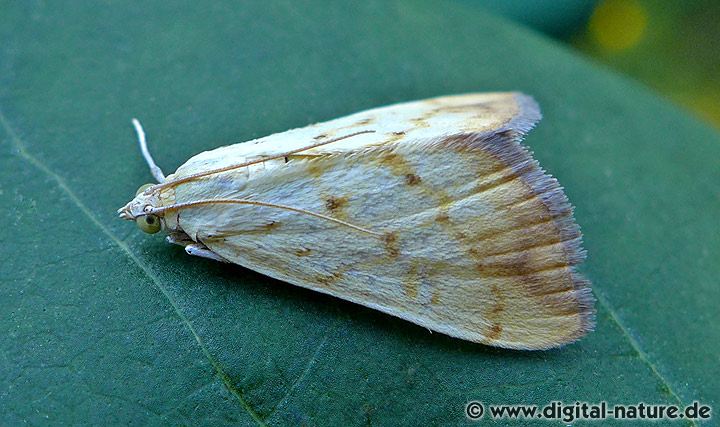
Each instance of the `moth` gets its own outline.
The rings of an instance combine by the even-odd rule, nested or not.
[[[142,185],[133,199],[118,211],[121,218],[134,221],[146,234],[165,230],[168,242],[182,245],[188,254],[239,265],[283,281],[357,303],[453,337],[499,347],[528,350],[553,348],[579,339],[594,327],[594,301],[589,282],[575,270],[584,257],[580,231],[573,218],[573,209],[557,180],[545,173],[520,141],[542,116],[534,99],[519,93],[477,93],[441,97],[391,105],[197,154],[167,177],[152,160],[141,124],[134,119],[141,150],[157,183]]]

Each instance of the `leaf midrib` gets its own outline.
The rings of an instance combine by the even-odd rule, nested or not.
[[[149,267],[139,259],[126,243],[116,237],[93,213],[70,188],[62,177],[53,171],[28,151],[0,108],[0,123],[16,148],[21,157],[51,178],[56,184],[85,215],[143,271],[168,301],[180,320],[189,330],[205,356],[228,391],[235,396],[243,409],[261,426],[266,426],[265,421],[246,400],[241,390],[234,386],[230,377],[224,370],[218,359],[212,355],[190,321],[180,309],[177,303],[165,286]],[[683,405],[682,401],[666,378],[662,375],[635,338],[630,333],[626,326],[621,322],[616,312],[606,298],[595,288],[594,291],[598,302],[607,312],[610,318],[622,332],[625,339],[635,352],[635,356],[648,366],[651,371],[667,389],[672,397],[677,401],[679,405]],[[292,391],[307,373],[317,356],[325,341],[323,339],[315,350],[305,370],[293,383],[292,387],[275,407],[276,409],[285,403]],[[695,420],[690,420],[693,426],[697,425]]]

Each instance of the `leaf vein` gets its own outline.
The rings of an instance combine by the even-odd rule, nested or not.
[[[337,319],[335,322],[328,327],[320,342],[317,346],[311,357],[306,364],[302,372],[290,386],[282,398],[278,402],[272,410],[270,411],[265,419],[269,419],[274,414],[285,405],[298,385],[302,382],[317,360],[329,337],[336,328],[338,323]]]
[[[682,399],[676,394],[671,385],[664,376],[660,373],[655,365],[648,357],[644,350],[643,350],[624,324],[620,320],[615,311],[610,304],[600,292],[593,290],[599,304],[607,311],[610,318],[619,328],[630,345],[635,352],[637,357],[650,368],[651,372],[658,378],[667,389],[671,396],[677,401],[680,406],[684,405]],[[692,426],[697,426],[696,420],[689,420]]]

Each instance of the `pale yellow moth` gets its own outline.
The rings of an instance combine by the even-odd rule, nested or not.
[[[482,93],[433,98],[378,108],[198,154],[166,178],[150,156],[140,123],[133,119],[144,156],[159,184],[142,186],[133,200],[118,211],[122,218],[133,220],[148,234],[164,229],[170,242],[183,245],[188,254],[238,264],[277,279],[367,306],[450,336],[495,346],[518,349],[547,349],[577,340],[594,327],[594,303],[589,282],[574,269],[584,258],[579,228],[574,221],[572,208],[556,179],[546,174],[519,141],[541,117],[535,100],[520,93]]]

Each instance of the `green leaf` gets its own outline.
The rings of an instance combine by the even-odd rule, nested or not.
[[[343,4],[282,2],[109,2],[84,6],[81,2],[16,2],[5,4],[0,22],[0,180],[2,262],[0,266],[0,410],[4,424],[288,424],[333,425],[463,424],[465,402],[545,404],[553,400],[624,403],[719,404],[720,376],[713,374],[720,350],[719,308],[720,244],[720,136],[637,84],[607,72],[551,41],[456,3],[376,0]],[[138,231],[134,224],[116,219],[116,212],[150,176],[138,152],[129,119],[142,119],[157,161],[169,172],[200,151],[393,102],[450,93],[518,89],[537,98],[546,117],[526,140],[544,167],[560,179],[574,204],[590,256],[584,267],[599,300],[597,330],[576,344],[547,352],[504,351],[449,338],[364,308],[263,277],[245,269],[186,256],[180,248]]]

